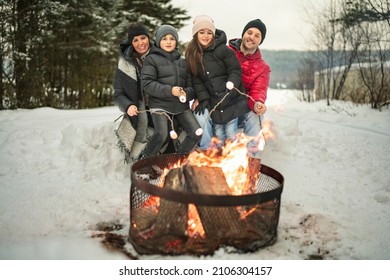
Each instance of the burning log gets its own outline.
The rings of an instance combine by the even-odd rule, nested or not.
[[[187,165],[183,167],[183,171],[185,176],[187,187],[191,192],[196,193],[218,195],[227,195],[232,194],[227,184],[225,176],[221,168],[217,167],[205,167],[207,166],[200,167]]]
[[[247,178],[245,184],[244,190],[250,190],[250,193],[256,193],[256,188],[260,173],[261,159],[255,158],[251,158],[250,156],[248,163],[248,173]]]
[[[188,209],[187,204],[179,203],[170,201],[165,199],[161,199],[156,221],[154,236],[168,235],[185,236],[187,231]],[[184,181],[183,174],[180,168],[176,168],[169,171],[165,178],[164,188],[173,190],[182,191],[184,190]]]
[[[207,239],[223,239],[236,238],[242,234],[242,226],[239,218],[239,214],[235,208],[229,207],[218,207],[196,206],[205,231]],[[185,176],[187,188],[194,193],[218,195],[229,195],[231,192],[228,186],[223,172],[221,168],[213,167],[199,167],[186,165],[182,168]]]
[[[161,198],[153,234],[154,242],[158,246],[164,245],[167,251],[174,252],[180,252],[188,239],[188,209],[187,204],[180,203]],[[164,188],[172,190],[183,191],[184,183],[183,181],[184,177],[180,167],[169,171],[165,178]]]
[[[202,165],[202,157],[197,161],[183,160],[183,155],[170,155],[142,160],[134,165],[132,171],[131,206],[131,225],[129,233],[129,240],[133,245],[136,251],[142,254],[158,253],[167,254],[184,254],[188,253],[199,255],[211,254],[221,246],[232,246],[242,252],[254,251],[262,247],[270,245],[276,241],[280,204],[280,196],[283,184],[283,177],[276,171],[269,167],[263,165],[260,172],[260,159],[235,160],[230,164],[221,159],[217,164],[212,162],[206,166]],[[154,166],[160,167],[158,171]]]

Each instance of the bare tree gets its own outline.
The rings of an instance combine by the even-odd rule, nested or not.
[[[340,33],[338,37],[340,44],[340,50],[339,48],[340,56],[340,63],[341,65],[338,69],[338,75],[337,79],[333,81],[335,89],[333,92],[333,99],[338,100],[342,98],[342,92],[352,65],[356,60],[358,55],[358,51],[361,44],[361,38],[362,34],[361,29],[355,26],[349,26],[339,21],[338,22],[340,25]],[[341,16],[346,13],[346,5],[344,1],[340,8],[341,12]]]
[[[389,52],[390,48],[390,30],[387,21],[379,21],[370,23],[367,22],[358,24],[363,32],[363,38],[365,41],[362,49],[360,50],[358,58],[360,75],[364,85],[369,94],[371,107],[375,109],[380,109],[384,106],[388,105],[390,101],[390,56]]]
[[[350,93],[353,101],[367,102],[366,94],[368,94],[372,108],[379,109],[383,106],[389,104],[389,62],[386,61],[389,59],[390,43],[390,2],[383,0],[359,0],[357,1],[346,1],[346,8],[345,12],[338,20],[346,27],[355,31],[353,33],[356,38],[360,38],[361,43],[356,50],[356,55],[359,65],[360,78],[363,86],[354,93]]]
[[[300,61],[301,66],[298,70],[298,78],[296,82],[296,87],[300,89],[302,93],[302,100],[305,101],[309,102],[313,101],[312,91],[314,87],[314,75],[316,68],[316,62],[313,58],[311,53],[309,53],[309,55],[303,58],[302,57],[301,63]]]
[[[317,72],[315,76],[315,93],[322,98],[326,98],[329,106],[330,100],[347,99],[360,102],[365,101],[363,87],[369,94],[373,108],[378,108],[388,103],[389,99],[387,92],[389,83],[386,79],[389,75],[385,60],[389,59],[389,9],[389,2],[377,0],[361,0],[354,2],[347,0],[331,0],[323,11],[319,13],[315,23],[315,45],[319,55],[317,59],[322,70]],[[355,89],[351,86],[345,87],[352,67],[358,60],[360,64],[360,78],[366,86]]]
[[[314,23],[315,40],[314,44],[315,48],[319,55],[317,58],[318,64],[323,70],[319,73],[318,79],[323,80],[322,87],[318,90],[317,94],[320,98],[325,97],[329,106],[330,104],[330,100],[334,95],[334,83],[337,78],[337,72],[335,72],[336,60],[337,39],[339,32],[339,25],[336,20],[338,16],[337,12],[338,10],[338,0],[331,0],[326,8],[321,12],[317,16]]]

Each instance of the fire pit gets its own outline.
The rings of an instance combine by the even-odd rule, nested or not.
[[[131,171],[130,210],[130,220],[129,241],[139,254],[167,254],[172,255],[183,254],[204,255],[211,254],[221,246],[231,246],[239,252],[251,252],[272,244],[276,241],[282,191],[284,179],[280,173],[266,165],[257,165],[257,176],[249,194],[235,195],[226,193],[215,195],[215,190],[226,184],[223,176],[218,168],[208,168],[189,166],[174,167],[173,163],[182,162],[188,160],[188,155],[178,154],[169,154],[141,160],[133,165]]]

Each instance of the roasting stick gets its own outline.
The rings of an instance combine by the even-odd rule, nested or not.
[[[256,101],[253,97],[247,94],[242,92],[237,88],[235,87],[233,82],[229,81],[226,83],[226,87],[229,91],[213,108],[210,112],[209,115],[210,116],[212,112],[214,112],[218,106],[222,103],[231,92],[234,89],[240,94],[245,96],[252,100],[255,104],[255,106],[259,106],[260,102]]]
[[[229,81],[226,83],[226,87],[229,91],[228,92],[210,111],[208,115],[210,117],[211,115],[217,108],[227,97],[231,92],[234,89],[240,94],[245,96],[251,99],[255,104],[256,107],[259,102],[258,102],[253,99],[253,97],[242,92],[234,86],[233,82]],[[173,120],[166,112],[161,111],[141,110],[137,113],[148,112],[152,114],[158,114],[165,115],[168,119],[170,122],[171,127],[170,136],[173,139],[177,139],[178,135],[174,129],[174,125]],[[186,102],[186,98],[185,94],[179,96],[179,99],[182,103]],[[198,136],[202,135],[203,131],[203,128],[201,128],[195,131],[196,135]],[[124,114],[121,115],[121,116],[117,118],[114,122],[116,122],[119,118],[123,116]]]

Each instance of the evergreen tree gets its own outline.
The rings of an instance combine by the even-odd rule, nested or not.
[[[371,22],[382,21],[386,20],[390,25],[390,2],[387,0],[357,0],[353,1],[347,0],[346,3],[348,8],[347,12],[341,20],[345,22],[348,26],[357,24],[363,22]]]
[[[170,24],[179,29],[183,26],[183,22],[189,18],[184,10],[173,7],[170,0],[157,1],[93,0],[78,1],[74,0],[11,0],[1,2],[1,8],[2,22],[0,26],[1,40],[0,55],[2,66],[2,73],[0,97],[1,105],[5,96],[11,97],[12,105],[18,108],[30,108],[44,106],[67,108],[84,108],[108,105],[112,105],[112,91],[113,77],[116,65],[118,52],[118,45],[126,33],[126,29],[130,22],[137,21],[144,22],[153,31],[160,24]],[[16,101],[12,101],[14,95]]]

